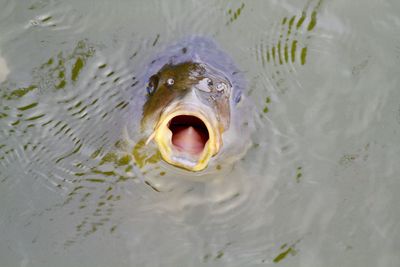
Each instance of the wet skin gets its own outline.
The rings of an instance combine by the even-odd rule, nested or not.
[[[151,128],[147,143],[154,141],[157,145],[163,159],[170,164],[179,167],[192,171],[199,171],[206,168],[211,158],[219,152],[223,144],[222,134],[229,129],[231,120],[232,91],[233,87],[231,81],[223,71],[194,57],[176,62],[171,61],[165,64],[153,74],[149,78],[146,85],[147,99],[143,107],[142,128]]]

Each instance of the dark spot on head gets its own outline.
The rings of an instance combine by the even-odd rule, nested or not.
[[[152,63],[150,64],[154,64],[156,61],[156,60],[154,60],[150,62]]]
[[[187,48],[185,47],[183,48],[182,49],[182,53],[185,54],[187,53]]]

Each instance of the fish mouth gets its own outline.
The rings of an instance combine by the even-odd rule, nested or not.
[[[188,107],[184,109],[180,108],[161,116],[153,134],[148,141],[153,138],[157,144],[162,157],[165,161],[172,165],[192,171],[200,171],[207,167],[211,157],[218,153],[221,143],[221,136],[218,130],[216,119],[209,115],[211,113],[198,109],[193,109],[193,107]]]
[[[179,151],[193,155],[199,154],[203,151],[206,144],[209,139],[209,133],[207,128],[203,121],[197,117],[192,115],[178,115],[171,119],[169,123],[169,128],[172,133],[172,143],[175,148]]]

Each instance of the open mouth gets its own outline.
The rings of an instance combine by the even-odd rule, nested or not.
[[[221,137],[218,131],[216,119],[212,115],[206,115],[207,113],[195,109],[194,107],[177,108],[171,112],[165,112],[159,120],[154,132],[148,139],[147,143],[154,138],[157,144],[162,157],[165,161],[173,165],[192,171],[199,171],[204,169],[208,164],[210,158],[217,154],[221,145]]]
[[[209,133],[207,128],[205,124],[202,120],[195,116],[189,115],[178,115],[171,119],[168,126],[172,133],[171,141],[175,149],[182,152],[195,156],[200,155],[203,151],[209,138]]]

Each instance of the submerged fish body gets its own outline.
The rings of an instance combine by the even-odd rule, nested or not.
[[[192,37],[168,48],[151,62],[145,78],[146,82],[147,98],[143,108],[143,115],[141,123],[143,131],[148,135],[147,143],[155,141],[163,159],[170,164],[179,167],[192,171],[201,171],[207,167],[211,159],[217,157],[228,144],[235,145],[234,141],[226,139],[241,135],[236,131],[238,127],[236,110],[244,88],[242,76],[229,56],[220,50],[212,40],[202,37]]]

